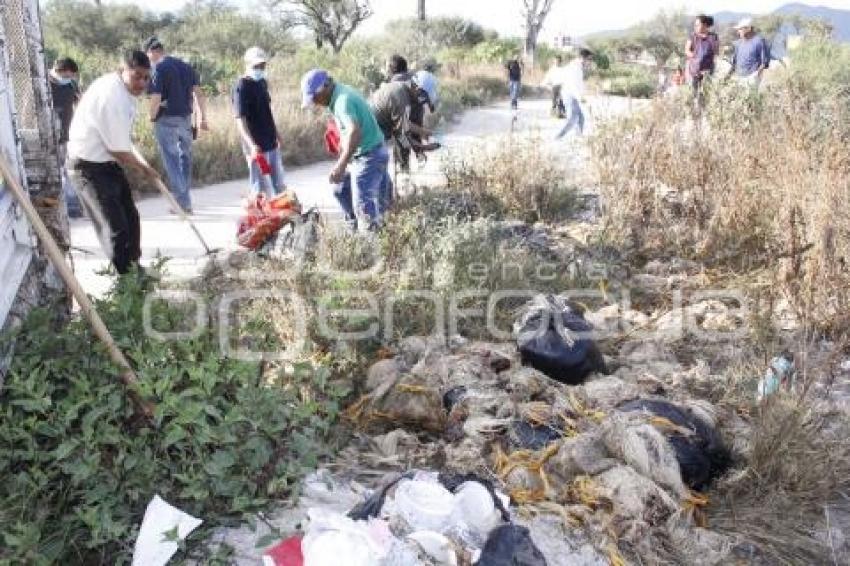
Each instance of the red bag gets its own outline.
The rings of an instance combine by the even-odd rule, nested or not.
[[[333,156],[338,156],[341,150],[341,134],[337,126],[335,119],[332,118],[327,121],[326,130],[324,136],[326,150]]]
[[[246,200],[244,207],[244,215],[239,219],[237,231],[237,240],[240,246],[253,250],[258,249],[280,230],[286,220],[301,213],[301,206],[294,192],[287,191],[271,199],[266,198],[265,194],[261,193]]]

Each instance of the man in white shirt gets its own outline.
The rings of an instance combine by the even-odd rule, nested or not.
[[[137,159],[131,139],[131,134],[136,111],[136,98],[146,91],[151,72],[151,62],[143,51],[127,52],[120,70],[103,76],[94,81],[81,98],[70,126],[68,146],[68,169],[87,214],[91,218],[105,251],[119,274],[125,274],[138,262],[141,255],[139,214],[132,198],[131,190],[122,166],[135,169],[154,182],[160,179],[155,169]]]
[[[553,67],[547,74],[543,84],[553,88],[557,85],[560,91],[560,96],[567,114],[567,122],[555,139],[559,139],[563,137],[573,129],[577,127],[580,134],[584,131],[585,119],[580,103],[584,96],[584,74],[591,62],[593,53],[586,49],[579,50],[579,56],[563,67]]]

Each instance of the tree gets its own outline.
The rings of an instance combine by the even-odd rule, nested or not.
[[[330,45],[335,53],[339,53],[346,42],[361,23],[373,14],[371,7],[368,0],[269,0],[268,4],[273,8],[282,9],[286,19],[297,25],[305,27],[313,32],[318,47],[322,47],[326,43]]]
[[[552,7],[554,0],[523,0],[523,8],[522,13],[524,20],[524,27],[526,32],[525,41],[525,52],[527,57],[533,62],[539,35],[543,28],[546,19]]]
[[[418,0],[418,10],[417,12],[418,20],[422,22],[426,22],[425,0]]]
[[[673,56],[683,52],[689,33],[692,18],[682,10],[669,12],[661,11],[652,19],[638,26],[632,40],[635,44],[651,55],[659,69],[663,68]]]

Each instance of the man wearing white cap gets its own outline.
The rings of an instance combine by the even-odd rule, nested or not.
[[[734,74],[741,84],[757,88],[760,84],[764,70],[768,68],[770,57],[768,46],[766,40],[755,32],[752,19],[744,18],[735,26],[739,36],[739,40],[735,42],[731,69],[729,75]]]
[[[282,140],[276,127],[271,107],[271,100],[266,79],[267,54],[260,47],[252,47],[244,54],[245,73],[238,81],[234,87],[232,96],[234,112],[244,151],[249,166],[250,180],[253,189],[257,194],[265,189],[271,197],[285,189],[284,172],[280,151]],[[264,187],[263,180],[264,174],[269,174],[272,186]]]

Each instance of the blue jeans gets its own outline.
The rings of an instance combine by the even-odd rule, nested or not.
[[[514,109],[517,107],[520,94],[521,90],[521,81],[509,81],[509,93],[511,101],[511,105]]]
[[[376,229],[380,224],[384,213],[389,203],[387,195],[391,195],[392,185],[388,170],[389,153],[383,144],[362,156],[357,158],[352,162],[351,173],[347,173],[342,183],[334,189],[334,193],[342,209],[346,219],[354,228],[361,227],[367,229]]]
[[[585,118],[583,112],[579,103],[578,99],[570,95],[563,96],[564,105],[568,111],[567,121],[564,127],[556,137],[556,139],[561,139],[574,128],[577,127],[580,134],[584,132]]]
[[[63,165],[61,172],[62,187],[66,203],[68,216],[71,218],[81,218],[83,215],[83,210],[79,198],[67,172],[65,167]]]
[[[160,150],[162,159],[169,182],[169,186],[177,201],[184,210],[191,210],[190,192],[192,171],[192,131],[191,116],[161,116],[155,123],[155,134]]]
[[[257,194],[264,190],[268,196],[272,197],[280,193],[285,187],[285,173],[279,148],[276,148],[263,153],[270,166],[271,170],[270,176],[271,186],[265,186],[264,177],[257,162],[251,158],[250,154],[246,153],[249,164],[249,177],[253,192]]]

